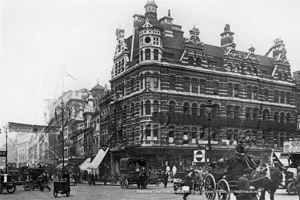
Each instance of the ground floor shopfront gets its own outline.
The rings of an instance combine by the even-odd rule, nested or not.
[[[205,150],[204,145],[202,148],[186,147],[140,147],[124,149],[111,149],[110,153],[111,159],[113,163],[113,168],[117,171],[119,171],[119,163],[121,158],[145,158],[147,161],[147,168],[158,169],[165,169],[167,165],[172,169],[175,165],[178,171],[184,171],[192,168],[196,168],[201,167],[206,165],[205,158],[205,154],[209,154]],[[252,147],[247,149],[247,155],[252,155],[255,160],[260,160],[261,163],[267,163],[272,165],[272,160],[273,150],[269,148],[262,148]],[[212,162],[216,162],[223,158],[228,158],[234,155],[236,149],[232,146],[213,146],[211,154],[212,158]],[[195,154],[202,149],[202,156]]]

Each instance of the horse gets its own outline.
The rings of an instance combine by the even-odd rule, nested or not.
[[[256,190],[260,188],[264,188],[263,189],[261,192],[260,200],[265,200],[265,193],[267,190],[270,194],[270,199],[273,200],[274,200],[274,195],[276,191],[280,185],[282,181],[283,177],[282,171],[278,168],[271,168],[267,167],[267,170],[263,172],[257,171],[253,171],[251,175],[250,185],[254,187],[255,187]]]

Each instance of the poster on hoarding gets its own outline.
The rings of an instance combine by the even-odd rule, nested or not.
[[[284,153],[288,153],[293,152],[291,153],[300,152],[300,140],[296,141],[288,141],[284,142],[284,146],[283,151]]]

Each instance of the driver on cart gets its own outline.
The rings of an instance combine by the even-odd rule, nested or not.
[[[68,183],[69,186],[70,184],[70,176],[68,170],[64,169],[62,171],[62,179],[66,179]]]

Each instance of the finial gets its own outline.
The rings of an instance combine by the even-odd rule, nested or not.
[[[168,10],[168,14],[169,18],[171,15],[170,14],[170,10]]]

